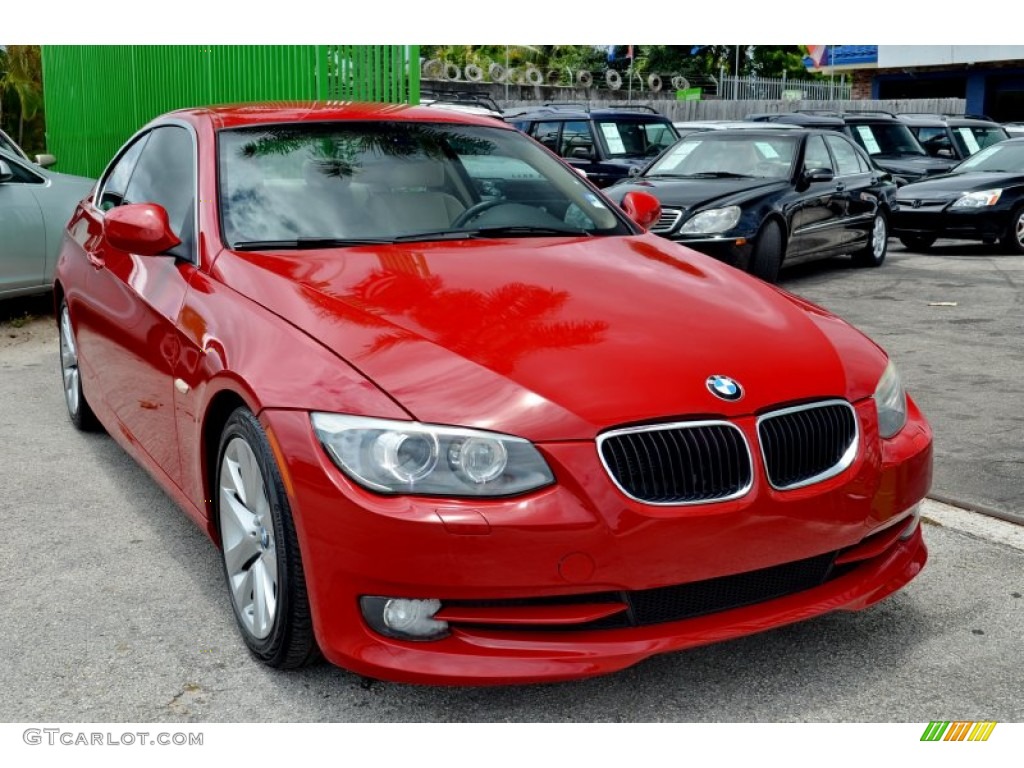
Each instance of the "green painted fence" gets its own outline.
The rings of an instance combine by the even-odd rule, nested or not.
[[[419,46],[345,46],[341,45],[215,46],[180,45],[176,46],[42,46],[47,151],[57,156],[59,171],[97,177],[124,141],[149,120],[167,111],[194,106],[272,100],[341,100],[404,103],[419,103]]]

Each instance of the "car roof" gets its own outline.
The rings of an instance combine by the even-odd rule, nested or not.
[[[746,119],[755,121],[792,123],[800,125],[838,128],[846,124],[875,122],[896,123],[900,122],[895,114],[882,110],[850,110],[846,111],[824,110],[799,110],[790,112],[770,113],[759,113],[748,115]]]
[[[980,115],[947,114],[941,113],[899,113],[898,118],[910,125],[919,126],[939,126],[944,125],[989,127],[1000,125],[986,116]]]
[[[796,129],[800,127],[793,124],[770,122],[744,121],[714,120],[699,120],[697,121],[673,121],[673,125],[677,128],[709,130],[739,129],[744,130],[756,129],[777,130],[783,129],[787,130]]]
[[[295,101],[291,102],[263,102],[223,105],[179,110],[162,115],[157,121],[172,118],[211,122],[216,129],[221,129],[261,124],[368,120],[375,121],[452,123],[477,125],[501,128],[505,126],[493,117],[480,116],[463,111],[397,104],[346,102],[315,102]],[[507,130],[515,130],[510,125]]]
[[[509,108],[504,111],[506,119],[526,120],[543,119],[597,119],[613,117],[634,119],[642,121],[671,122],[666,116],[645,105],[614,105],[607,107],[592,108],[585,104],[549,102],[539,106],[515,107]]]

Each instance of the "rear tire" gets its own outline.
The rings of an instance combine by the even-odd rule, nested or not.
[[[885,214],[881,212],[877,212],[874,218],[868,242],[865,247],[853,254],[853,262],[856,267],[880,267],[884,262],[887,253],[888,235],[888,226]]]
[[[933,236],[900,236],[899,239],[902,245],[908,250],[918,252],[925,252],[932,246],[937,238]]]
[[[221,542],[222,564],[236,621],[246,645],[259,660],[271,667],[285,669],[301,667],[316,660],[319,654],[314,635],[302,561],[290,508],[279,471],[262,425],[248,409],[238,407],[228,419],[221,436],[215,494],[217,523]]]
[[[100,430],[100,425],[84,394],[77,351],[77,343],[71,321],[69,308],[66,300],[62,300],[59,311],[59,329],[60,357],[64,396],[69,418],[74,427],[79,430],[88,432]]]
[[[1024,206],[1018,206],[1012,213],[1008,230],[1002,240],[1002,244],[1010,253],[1020,254],[1024,253]]]
[[[776,283],[783,258],[783,236],[781,228],[776,221],[770,220],[764,224],[761,231],[758,235],[751,256],[749,269],[750,273],[769,283]]]

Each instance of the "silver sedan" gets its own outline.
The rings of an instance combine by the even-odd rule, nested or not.
[[[49,171],[16,155],[0,149],[0,299],[45,292],[50,289],[64,230],[77,202],[89,193],[94,183],[92,179]]]

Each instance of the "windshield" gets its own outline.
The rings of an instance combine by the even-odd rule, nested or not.
[[[972,155],[985,148],[1008,138],[1008,134],[1001,127],[965,126],[958,126],[952,130],[954,139],[958,146],[963,157]]]
[[[613,120],[597,120],[597,127],[607,146],[610,158],[634,158],[653,157],[678,140],[679,136],[673,126],[667,122],[647,121],[620,118]]]
[[[520,132],[499,128],[404,122],[337,122],[262,126],[220,131],[218,141],[220,217],[225,240],[232,248],[321,247],[404,240],[456,239],[475,236],[584,236],[631,233],[629,226],[603,202],[581,178]]]
[[[1024,173],[1024,142],[1005,142],[992,145],[965,160],[954,168],[953,173],[976,172],[1007,172]]]
[[[796,150],[797,138],[781,131],[775,136],[723,135],[719,132],[708,131],[689,136],[672,147],[645,172],[645,176],[699,177],[706,176],[737,176],[759,178],[789,178]]]
[[[875,123],[871,124],[856,124],[849,126],[854,140],[872,156],[926,156],[927,154],[908,127],[901,123]]]

